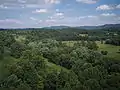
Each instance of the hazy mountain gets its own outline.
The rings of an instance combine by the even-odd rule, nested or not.
[[[71,28],[84,29],[90,30],[93,29],[100,29],[113,28],[120,28],[120,24],[104,24],[106,25],[96,26],[80,26],[76,27],[64,26],[56,26],[46,27],[44,28],[51,29],[58,29]]]
[[[100,27],[104,28],[120,28],[120,24],[106,24]]]
[[[100,26],[82,26],[78,27],[74,27],[80,29],[85,29],[89,30],[94,29],[100,29]]]
[[[70,28],[69,26],[51,26],[49,27],[45,27],[43,28],[50,29],[59,29]]]
[[[71,28],[72,30],[72,28],[76,29],[74,28],[79,29],[84,29],[88,30],[99,29],[111,29],[109,28],[114,29],[115,28],[116,29],[120,29],[120,24],[104,24],[106,25],[96,26],[79,26],[75,27],[69,26],[53,26],[40,28],[17,28],[14,30],[34,30],[38,29],[41,30],[46,29],[44,30],[49,29],[49,30],[52,29],[56,30],[59,29],[64,29]],[[7,29],[0,28],[0,30],[5,30]],[[12,29],[8,29],[6,30],[10,30]]]

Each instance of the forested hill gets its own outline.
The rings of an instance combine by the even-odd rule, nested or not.
[[[103,51],[98,51],[99,48],[96,42],[97,39],[101,40],[101,44],[103,39],[105,40],[109,39],[115,41],[113,44],[119,44],[119,40],[118,36],[120,36],[120,32],[107,31],[101,32],[103,31],[82,31],[77,33],[78,30],[74,32],[70,30],[72,32],[69,32],[65,30],[33,30],[28,31],[26,30],[7,30],[3,31],[0,31],[0,90],[120,90],[120,60],[105,56],[110,53],[112,52],[108,52],[103,49]],[[77,42],[71,46],[69,42],[69,41],[67,45],[63,40],[75,40]],[[118,49],[117,51],[116,49],[117,54],[119,55]]]
[[[75,28],[84,29],[90,30],[97,29],[107,29],[116,28],[116,29],[120,28],[120,24],[104,24],[106,25],[94,26],[83,26],[77,27]]]
[[[40,28],[35,28],[19,29],[1,29],[1,31],[7,31],[14,34],[15,35],[19,35],[17,36],[21,35],[23,36],[27,34],[27,37],[26,38],[34,41],[35,40],[39,40],[49,38],[55,39],[59,41],[69,41],[84,40],[94,40],[92,41],[98,40],[96,41],[111,39],[113,41],[117,41],[117,43],[120,38],[120,28],[116,28],[112,27],[114,28],[104,29],[98,29],[90,30],[80,29],[72,28],[56,29],[58,30],[51,29],[47,29],[43,28],[39,29]]]
[[[102,29],[120,29],[120,24],[105,24],[105,25],[100,25],[100,26],[77,26],[77,27],[72,27],[72,26],[50,26],[50,27],[43,27],[43,28],[16,28],[16,29],[14,29],[14,30],[63,30],[64,29],[64,30],[68,30],[68,29],[78,29],[78,30],[102,30]],[[11,29],[3,29],[2,27],[0,30],[11,30]],[[13,30],[13,29],[12,29]]]
[[[120,24],[104,24],[106,25],[93,26],[79,26],[75,27],[69,26],[57,26],[45,27],[45,29],[55,29],[53,30],[59,29],[63,29],[70,28],[83,29],[91,30],[96,29],[105,29],[116,28],[120,28]]]

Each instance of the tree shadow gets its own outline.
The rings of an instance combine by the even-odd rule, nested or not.
[[[118,53],[120,54],[120,52],[115,52]]]

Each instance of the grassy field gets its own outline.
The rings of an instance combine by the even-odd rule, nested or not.
[[[63,70],[67,72],[69,72],[69,70],[65,68],[55,64],[47,61],[47,64],[46,62],[48,69],[47,67],[47,72],[50,73],[54,71],[61,72],[59,71]]]
[[[105,56],[110,57],[117,59],[120,59],[120,53],[119,52],[120,46],[117,46],[105,44],[101,44],[101,42],[100,41],[96,41],[97,45],[99,46],[98,51],[103,51],[101,50],[108,51],[108,55]],[[75,44],[74,43],[78,42],[76,41],[63,41],[63,43],[64,43],[71,47]]]
[[[99,50],[100,51],[105,50],[103,51],[108,51],[108,55],[106,56],[111,57],[116,59],[120,59],[120,51],[119,53],[120,46],[109,45],[107,44],[102,44],[99,42],[97,42],[97,44],[99,47],[98,51]]]

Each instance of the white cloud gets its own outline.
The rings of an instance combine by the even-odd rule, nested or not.
[[[43,21],[41,20],[37,21],[40,23]]]
[[[45,0],[46,3],[53,4],[59,4],[60,2],[60,0]]]
[[[43,20],[39,20],[35,23],[38,24],[39,24],[43,22]]]
[[[115,7],[119,9],[120,9],[120,4]]]
[[[97,7],[96,10],[110,10],[114,9],[114,7],[109,5],[101,5]]]
[[[56,20],[52,19],[49,19],[44,21],[48,22],[56,22]]]
[[[60,13],[56,13],[55,16],[63,16],[65,14],[58,12]]]
[[[61,10],[57,9],[54,11],[58,12]]]
[[[40,6],[41,5],[33,4],[29,4],[25,5],[25,7],[30,8],[39,8]]]
[[[22,3],[26,3],[26,0],[18,0],[18,2]]]
[[[47,13],[49,11],[46,9],[36,9],[36,10],[31,13]]]
[[[36,21],[37,19],[33,17],[30,17],[31,20]]]
[[[82,16],[78,17],[79,20],[89,18],[97,18],[99,16],[90,15],[88,16]]]
[[[52,4],[56,4],[60,3],[60,0],[0,0],[0,8],[4,8],[3,9],[8,7],[8,8],[12,9],[25,8],[50,8],[54,5]]]
[[[113,13],[104,13],[100,15],[102,16],[111,17],[112,15],[112,17],[117,15]]]
[[[64,13],[60,12],[56,12],[58,13],[54,13],[52,16],[48,16],[48,18],[52,20],[52,19],[56,19],[56,20],[65,18],[64,17]]]
[[[81,16],[77,18],[80,19],[80,20],[86,18],[86,16]]]
[[[50,18],[55,19],[63,19],[65,17],[64,14],[65,13],[59,12],[56,13]]]
[[[47,22],[50,24],[51,23],[57,22],[64,19],[64,13],[60,12],[58,12],[54,13],[52,16],[48,16],[48,19],[44,21]]]
[[[0,23],[4,24],[5,23],[11,23],[22,24],[22,22],[18,20],[14,19],[3,19],[5,20],[0,20]]]
[[[35,22],[32,22],[38,24],[43,22],[43,20],[38,19],[34,17],[30,17],[30,21],[31,20]]]
[[[97,18],[97,16],[92,15],[90,15],[86,17],[90,18]]]
[[[93,4],[98,2],[98,0],[75,0],[78,2],[89,4]]]
[[[120,4],[116,5],[114,4],[110,4],[112,5],[101,5],[96,8],[96,10],[111,10],[116,9],[120,9]]]
[[[4,4],[0,5],[0,8],[4,9],[8,9],[8,7],[3,5]]]

